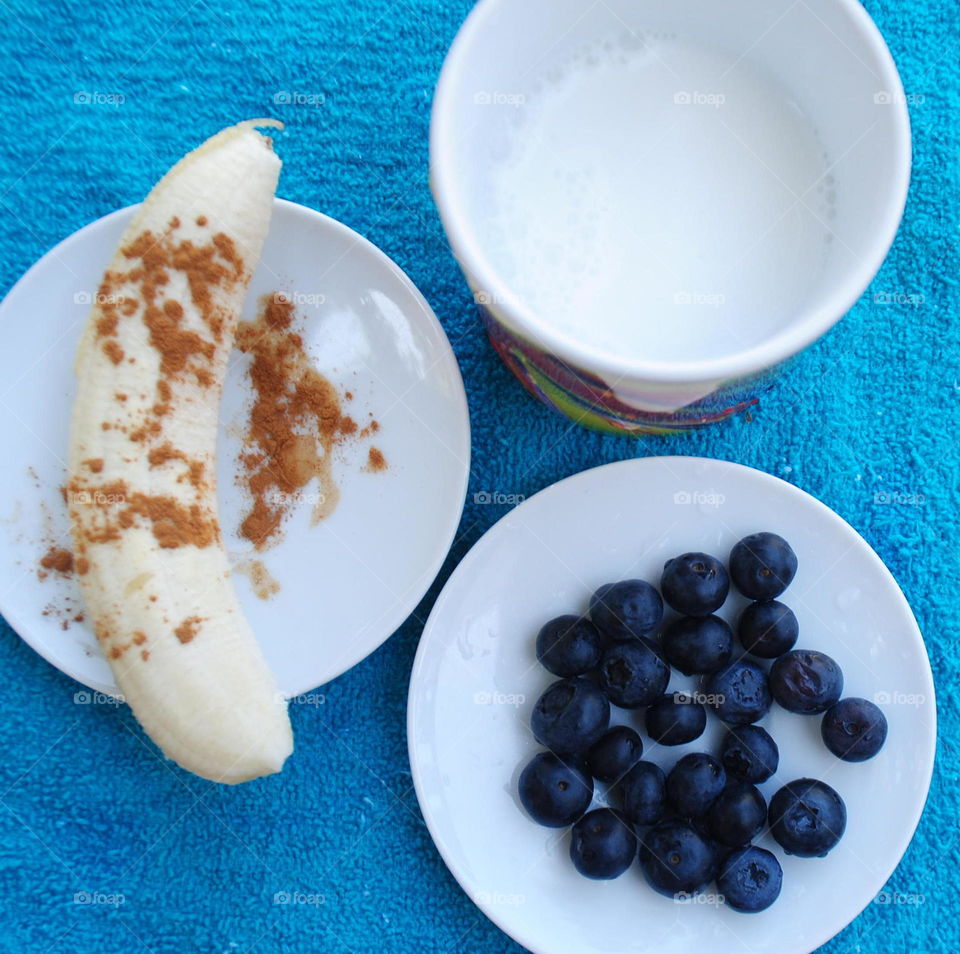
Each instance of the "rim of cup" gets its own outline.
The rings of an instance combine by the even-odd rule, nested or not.
[[[890,112],[896,151],[893,173],[884,197],[880,228],[874,231],[867,250],[820,305],[803,309],[793,321],[759,344],[721,357],[684,362],[639,360],[582,343],[575,336],[552,325],[510,290],[486,255],[467,208],[457,197],[457,172],[452,144],[456,135],[456,93],[466,75],[468,56],[475,44],[490,40],[489,26],[501,9],[516,0],[479,0],[461,27],[448,52],[435,91],[430,128],[430,175],[432,192],[450,245],[464,272],[495,302],[505,302],[506,323],[532,342],[564,360],[609,378],[634,378],[666,383],[719,382],[753,374],[780,364],[821,337],[852,308],[878,273],[896,236],[903,215],[910,181],[912,153],[910,121],[901,79],[882,34],[858,0],[832,0],[850,17],[882,71],[882,88],[891,92]]]

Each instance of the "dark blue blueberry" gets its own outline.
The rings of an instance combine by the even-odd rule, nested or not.
[[[670,670],[663,658],[657,645],[647,638],[640,638],[613,645],[604,654],[599,671],[600,684],[610,701],[623,708],[639,708],[648,705],[664,691],[669,680]]]
[[[767,814],[767,806],[762,794],[754,785],[742,782],[731,785],[724,789],[708,810],[706,820],[709,833],[721,844],[730,847],[738,847],[748,844],[763,828]]]
[[[669,897],[692,894],[701,890],[714,878],[716,871],[716,859],[714,851],[708,840],[689,825],[678,821],[669,821],[662,823],[647,831],[641,840],[639,859],[642,870],[647,881],[656,891]]]
[[[660,595],[653,586],[643,580],[628,580],[601,586],[591,597],[589,610],[591,619],[606,635],[615,640],[628,640],[652,633],[660,623],[663,613],[663,603]]]
[[[823,857],[840,841],[846,826],[846,810],[843,800],[836,791],[824,782],[807,778],[803,778],[792,782],[780,789],[771,799],[768,812],[768,819],[772,835],[787,853],[804,857]]]
[[[720,759],[728,774],[743,781],[755,784],[768,780],[776,771],[779,763],[779,751],[775,742],[766,730],[761,727],[753,725],[730,727],[723,740]]]
[[[617,792],[623,813],[628,820],[637,825],[652,825],[662,820],[668,809],[665,792],[665,774],[656,764],[643,760],[632,767],[621,780],[617,786]]]
[[[852,697],[841,700],[828,709],[821,723],[821,732],[824,743],[831,752],[839,758],[849,762],[860,762],[874,757],[883,746],[887,735],[887,721],[881,710],[874,703],[861,698]]]
[[[518,785],[518,792],[521,804],[534,821],[547,827],[559,828],[569,826],[582,816],[589,806],[593,793],[593,780],[551,752],[542,752],[535,755],[521,773]]]
[[[667,801],[678,815],[687,818],[697,818],[704,815],[726,786],[726,774],[722,765],[714,758],[704,753],[691,753],[680,758],[667,775],[666,784]]]
[[[692,552],[683,554],[666,562],[661,580],[661,591],[666,602],[677,611],[687,616],[707,616],[723,605],[729,590],[729,577],[721,562],[705,553]]]
[[[794,579],[798,564],[797,557],[787,541],[778,535],[770,532],[761,532],[744,537],[732,548],[729,564],[731,577],[738,590],[745,596],[754,600],[771,600],[783,593]]]
[[[579,677],[556,681],[543,694],[535,705],[531,718],[531,727],[538,742],[558,754],[567,756],[582,754],[600,738],[609,725],[610,707],[606,697],[595,684],[586,679]]]
[[[717,889],[732,909],[745,913],[754,913],[765,910],[778,899],[782,885],[782,869],[775,855],[765,849],[754,846],[749,846],[731,852],[720,864],[717,879]]]
[[[578,872],[588,878],[600,880],[614,879],[622,874],[629,868],[637,854],[637,838],[632,826],[618,813],[608,808],[602,808],[587,813],[574,824],[571,834],[570,857]]]
[[[538,661],[550,672],[561,677],[570,677],[584,674],[598,666],[602,653],[602,638],[596,626],[589,620],[566,614],[551,620],[542,627],[537,638],[536,648]]]
[[[587,768],[596,779],[608,783],[614,783],[619,779],[634,765],[641,760],[643,752],[643,743],[637,732],[624,724],[612,727],[596,742],[589,749],[586,756]]]
[[[663,694],[647,708],[645,714],[645,725],[648,736],[658,743],[669,746],[685,744],[698,738],[704,731],[706,724],[706,709],[689,695],[682,692]]]
[[[750,603],[740,615],[738,623],[738,635],[741,645],[749,652],[757,657],[773,659],[792,649],[799,637],[799,626],[796,617],[791,609],[775,599]]]
[[[758,721],[770,710],[771,696],[766,673],[757,664],[742,658],[704,680],[703,688],[708,704],[712,706],[721,720],[730,725],[744,725]]]
[[[815,714],[824,712],[840,699],[844,682],[842,671],[837,663],[824,653],[808,650],[794,650],[778,658],[771,667],[769,679],[770,689],[774,699],[788,711],[800,714]]]
[[[685,675],[712,673],[723,667],[730,661],[733,650],[733,634],[727,623],[715,615],[698,617],[687,616],[676,619],[666,627],[661,637],[664,654],[671,665]]]

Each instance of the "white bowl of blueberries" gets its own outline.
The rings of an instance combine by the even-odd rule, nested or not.
[[[422,635],[409,689],[408,730],[412,773],[424,819],[444,861],[478,908],[534,954],[710,950],[718,954],[808,954],[843,928],[866,906],[899,890],[892,876],[922,814],[936,747],[936,699],[923,639],[906,599],[880,558],[849,524],[814,498],[782,480],[727,461],[665,456],[608,464],[558,482],[505,513],[464,558],[445,585]]]

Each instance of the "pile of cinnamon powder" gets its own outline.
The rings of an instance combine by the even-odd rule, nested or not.
[[[346,441],[369,437],[380,428],[375,420],[362,428],[343,410],[341,397],[334,386],[312,365],[306,353],[302,337],[294,330],[295,304],[280,292],[261,298],[261,308],[255,321],[239,323],[235,347],[252,358],[249,373],[254,395],[240,461],[240,481],[252,500],[239,532],[260,551],[278,542],[283,521],[299,503],[313,502],[312,518],[314,525],[334,511],[340,495],[332,470],[334,450]],[[376,447],[369,447],[368,470],[383,471],[388,465],[383,455]],[[314,480],[318,491],[307,491]],[[348,400],[353,397],[348,391],[343,397]]]

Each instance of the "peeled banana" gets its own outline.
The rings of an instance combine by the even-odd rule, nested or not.
[[[220,395],[240,309],[266,236],[281,163],[258,126],[282,126],[274,120],[251,120],[223,130],[179,161],[155,186],[124,233],[97,294],[76,357],[77,390],[71,422],[67,491],[77,572],[88,613],[120,689],[144,729],[168,757],[195,774],[217,782],[236,783],[279,771],[293,748],[287,708],[235,595],[222,542],[216,504],[215,455]]]

